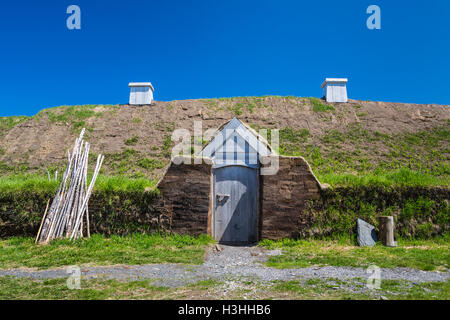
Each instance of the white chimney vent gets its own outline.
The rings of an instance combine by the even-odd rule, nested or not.
[[[130,91],[129,105],[150,105],[153,101],[153,95],[154,89],[151,83],[149,82],[131,82],[133,83],[129,83]]]
[[[323,89],[323,96],[327,102],[342,102],[346,103],[348,101],[347,94],[346,83],[347,85],[348,79],[346,78],[326,78],[324,82],[323,82],[321,86]]]

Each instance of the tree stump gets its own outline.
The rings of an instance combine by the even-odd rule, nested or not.
[[[379,237],[383,245],[390,247],[395,247],[398,245],[397,244],[394,240],[394,221],[393,216],[382,216],[380,217],[379,218]]]

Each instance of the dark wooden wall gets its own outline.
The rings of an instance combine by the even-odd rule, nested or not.
[[[260,233],[262,239],[277,239],[297,237],[303,216],[303,211],[306,201],[320,198],[320,184],[314,175],[308,163],[301,157],[286,157],[280,156],[278,160],[279,171],[274,175],[265,175],[261,176],[261,180],[262,198],[260,203],[262,207],[261,228]],[[270,156],[262,160],[262,167],[267,167],[270,163]]]
[[[209,233],[208,228],[209,223],[208,219],[210,207],[210,196],[211,186],[212,164],[207,164],[204,160],[202,164],[185,164],[175,165],[172,161],[163,179],[159,182],[158,187],[164,199],[164,208],[171,221],[171,230],[175,233],[196,235]]]

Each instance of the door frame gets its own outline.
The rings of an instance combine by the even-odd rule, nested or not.
[[[254,170],[257,172],[258,185],[256,205],[256,228],[255,232],[256,236],[256,242],[259,242],[261,239],[262,225],[262,189],[263,191],[262,183],[263,183],[260,172],[260,164],[258,160],[258,168],[242,165],[228,165],[222,166],[218,168],[211,167],[210,182],[210,201],[208,219],[208,234],[213,238],[215,238],[215,203],[216,205],[215,196],[215,187],[214,170],[219,168],[235,166],[244,167]]]

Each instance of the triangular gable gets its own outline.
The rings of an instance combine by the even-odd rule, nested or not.
[[[257,151],[252,147],[250,145],[238,132],[234,131],[228,138],[224,144],[216,150],[215,151],[216,155],[218,153],[228,152],[247,153],[257,153]]]
[[[249,152],[255,152],[261,156],[266,156],[272,153],[269,148],[256,137],[249,129],[245,127],[243,123],[236,118],[233,118],[228,124],[224,126],[221,130],[207,146],[202,150],[201,155],[205,157],[214,158],[215,153],[226,151],[226,146],[230,141],[233,136],[237,136],[241,138],[248,143],[250,149],[252,150]],[[235,148],[235,150],[242,150],[243,146],[238,144]]]

